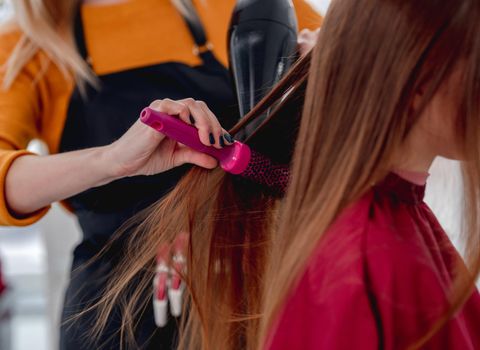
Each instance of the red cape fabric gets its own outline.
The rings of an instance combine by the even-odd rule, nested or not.
[[[383,349],[405,349],[417,341],[428,332],[449,305],[447,300],[459,256],[433,214],[423,200],[425,187],[413,184],[391,173],[382,183],[377,185],[357,202],[344,211],[327,232],[310,259],[305,271],[291,293],[266,346],[269,350],[316,349],[340,350]],[[476,289],[467,302],[455,315],[422,349],[480,349],[480,295]]]

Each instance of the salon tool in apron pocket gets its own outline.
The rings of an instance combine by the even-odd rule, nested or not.
[[[187,233],[180,233],[171,245],[167,244],[162,244],[159,249],[157,257],[157,265],[155,275],[153,282],[153,302],[155,322],[158,327],[164,327],[168,324],[169,310],[169,305],[171,315],[175,317],[181,316],[183,304],[183,296],[185,289],[185,283],[182,278],[186,271],[186,255],[189,238]]]
[[[171,274],[171,282],[168,291],[168,295],[170,303],[170,311],[173,317],[178,317],[182,314],[183,296],[185,288],[185,283],[181,277],[186,273],[186,254],[188,247],[189,236],[185,233],[180,233],[177,237],[172,245],[173,251]]]
[[[159,249],[157,257],[157,263],[154,280],[153,281],[153,295],[154,293],[153,302],[155,323],[159,327],[164,327],[168,322],[168,299],[167,295],[168,291],[170,275],[170,270],[169,266],[170,262],[170,246],[167,244],[163,244]]]

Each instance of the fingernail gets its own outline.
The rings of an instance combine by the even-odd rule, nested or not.
[[[189,118],[192,125],[194,125],[196,121],[195,120],[193,117],[193,116],[190,115]]]
[[[234,142],[233,137],[229,134],[228,133],[224,135],[224,137],[229,143],[233,143]]]
[[[209,135],[209,140],[211,145],[214,145],[216,143],[215,140],[214,136],[211,132]]]
[[[219,143],[222,148],[225,147],[225,141],[222,135],[221,137],[220,135],[219,139]]]

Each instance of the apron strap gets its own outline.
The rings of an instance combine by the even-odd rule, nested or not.
[[[213,45],[209,42],[207,37],[206,32],[200,18],[194,6],[190,0],[179,0],[182,5],[183,5],[184,9],[188,11],[188,14],[180,12],[186,24],[190,31],[195,43],[195,45],[193,49],[193,53],[203,59],[205,58],[203,54],[212,51]]]

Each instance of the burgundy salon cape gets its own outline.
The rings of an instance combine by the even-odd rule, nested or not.
[[[392,174],[350,207],[337,219],[315,251],[298,283],[291,293],[265,347],[270,350],[316,350],[405,349],[425,334],[447,307],[447,295],[452,282],[454,267],[458,254],[434,216],[423,200],[425,187],[413,184],[396,175]],[[475,290],[462,308],[422,349],[451,349],[466,350],[480,349],[480,294]]]

